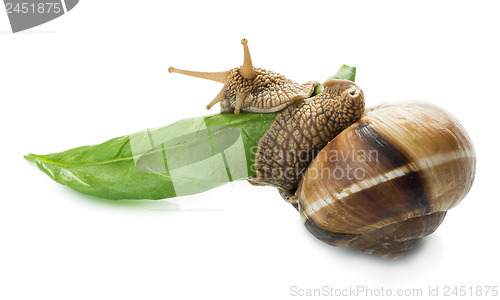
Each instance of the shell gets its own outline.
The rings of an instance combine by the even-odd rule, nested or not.
[[[368,110],[362,118],[341,133],[322,150],[306,170],[298,192],[300,215],[307,229],[319,239],[331,245],[348,248],[386,258],[396,258],[419,243],[423,237],[432,233],[442,222],[448,210],[457,205],[469,192],[475,176],[476,155],[471,140],[463,127],[451,114],[432,104],[417,102],[405,103],[388,103]]]

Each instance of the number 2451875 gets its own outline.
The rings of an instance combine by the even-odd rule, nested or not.
[[[6,3],[5,5],[7,14],[15,13],[22,14],[26,14],[30,13],[35,14],[52,13],[59,14],[62,10],[61,3],[18,3],[14,5],[13,3]]]

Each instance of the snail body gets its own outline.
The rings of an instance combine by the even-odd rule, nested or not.
[[[307,229],[319,239],[331,245],[348,248],[386,258],[396,258],[419,243],[423,237],[432,233],[442,222],[448,210],[455,206],[466,196],[474,181],[476,157],[472,143],[464,128],[453,116],[436,106],[425,103],[395,103],[385,104],[370,110],[358,121],[338,135],[319,153],[306,170],[297,194],[300,215]]]

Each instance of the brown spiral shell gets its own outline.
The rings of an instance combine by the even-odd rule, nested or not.
[[[348,248],[386,258],[396,258],[419,243],[423,237],[432,233],[440,225],[448,210],[456,205],[466,196],[474,181],[476,158],[472,143],[464,128],[451,114],[432,104],[417,102],[384,104],[370,110],[358,121],[334,138],[316,157],[305,172],[299,193],[299,211],[306,228],[319,239],[331,245]]]

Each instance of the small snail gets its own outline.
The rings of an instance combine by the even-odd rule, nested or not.
[[[304,84],[298,84],[275,72],[253,67],[246,39],[242,39],[241,43],[244,49],[244,62],[242,66],[223,72],[196,72],[177,69],[170,67],[167,71],[219,82],[224,84],[223,88],[212,102],[207,105],[208,110],[214,105],[221,102],[221,111],[226,113],[233,112],[237,114],[241,111],[245,112],[260,113],[276,112],[282,110],[292,102],[310,97],[319,84],[317,81],[311,81]]]
[[[169,68],[170,71],[213,80],[224,83],[224,87],[207,109],[221,101],[221,112],[278,112],[276,119],[259,141],[254,163],[256,176],[248,180],[253,184],[276,186],[284,199],[297,208],[306,228],[319,239],[331,245],[353,249],[384,258],[397,258],[416,245],[440,225],[449,209],[455,206],[466,196],[474,181],[476,157],[472,143],[464,128],[453,116],[437,106],[421,102],[385,104],[364,111],[364,93],[358,85],[350,81],[333,79],[325,81],[323,92],[311,98],[318,83],[314,81],[299,85],[276,73],[252,67],[246,40],[242,40],[245,56],[243,66],[226,72],[214,73],[191,72]]]

